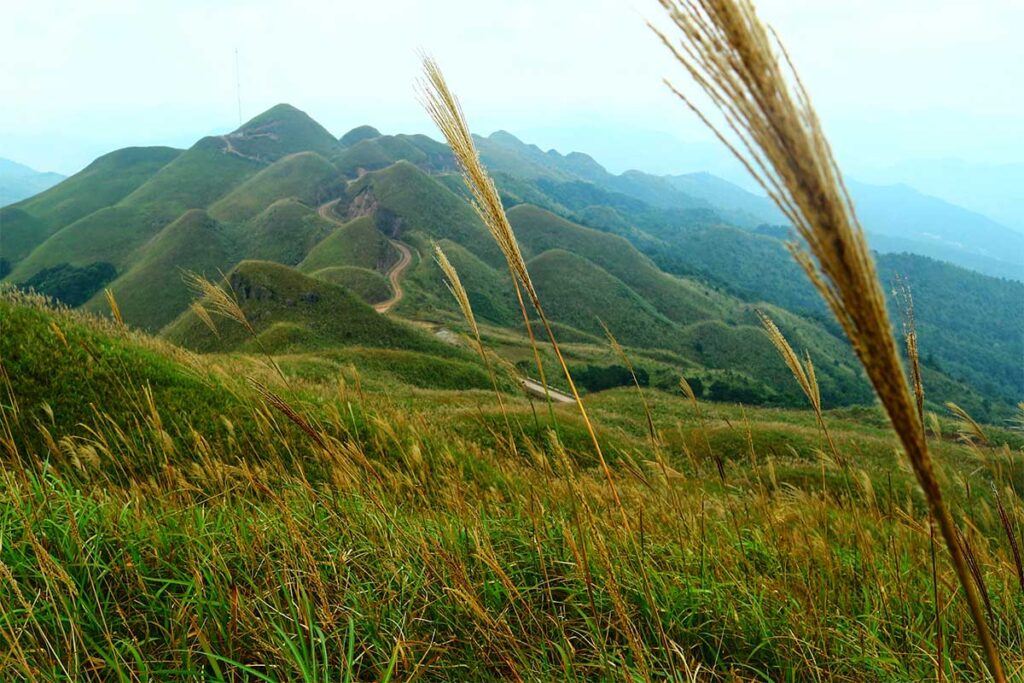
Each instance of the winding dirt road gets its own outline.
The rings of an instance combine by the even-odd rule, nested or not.
[[[380,313],[384,313],[388,311],[402,299],[404,293],[401,287],[399,279],[404,273],[412,261],[412,256],[411,251],[408,246],[401,242],[394,240],[390,240],[391,244],[398,249],[401,255],[399,261],[394,264],[389,270],[387,274],[393,293],[392,297],[387,300],[374,305],[375,310]]]
[[[400,257],[398,261],[390,267],[385,275],[388,279],[392,290],[392,295],[388,300],[374,304],[374,309],[379,313],[386,313],[400,301],[405,296],[399,280],[412,262],[412,252],[407,244],[393,239],[388,240],[399,251]],[[344,225],[343,221],[336,217],[332,210],[339,203],[340,198],[321,204],[318,208],[318,213],[321,218],[338,225]]]

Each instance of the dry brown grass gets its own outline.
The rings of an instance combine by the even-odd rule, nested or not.
[[[897,432],[938,524],[968,601],[991,674],[998,681],[1006,680],[953,520],[947,508],[928,449],[915,398],[906,383],[882,290],[863,232],[818,117],[808,95],[778,37],[759,20],[751,0],[659,0],[679,34],[675,40],[655,28],[658,35],[724,119],[724,127],[715,124],[693,100],[676,87],[669,86],[734,153],[792,223],[807,247],[792,246],[793,254],[822,295],[849,338]]]
[[[425,56],[423,63],[425,78],[420,89],[423,106],[444,136],[460,167],[465,183],[472,196],[472,205],[503,253],[513,278],[526,326],[530,329],[528,316],[519,291],[520,285],[539,316],[582,418],[593,446],[617,505],[622,506],[612,474],[605,458],[595,429],[577,389],[530,276],[514,233],[506,215],[496,187],[481,162],[460,104],[449,88],[439,67],[433,59]],[[531,340],[539,371],[543,373],[536,345],[531,334]],[[546,389],[546,383],[542,375],[541,380]]]
[[[836,464],[845,469],[848,464],[837,448],[824,420],[820,391],[814,370],[813,363],[809,354],[805,354],[803,363],[799,358],[774,322],[766,315],[758,310],[758,315],[769,339],[779,352],[787,366],[794,376],[814,411],[817,422],[827,441]]]
[[[435,258],[446,279],[446,285],[458,304],[463,315],[472,332],[476,348],[480,357],[486,368],[506,426],[508,441],[513,454],[518,455],[515,437],[502,394],[498,386],[497,379],[492,362],[485,349],[478,325],[466,290],[457,271],[439,245],[435,242],[433,246]]]

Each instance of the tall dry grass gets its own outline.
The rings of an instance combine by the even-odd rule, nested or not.
[[[669,83],[669,87],[723,142],[763,188],[796,229],[805,246],[793,246],[791,250],[847,334],[898,435],[938,525],[961,584],[992,676],[998,681],[1006,680],[957,530],[942,494],[914,397],[905,380],[882,289],[866,240],[820,121],[786,51],[776,35],[760,21],[751,0],[660,0],[677,34],[675,38],[651,26],[722,118],[725,126],[717,125],[690,96]]]
[[[514,455],[518,455],[515,437],[501,391],[498,385],[493,365],[485,349],[480,331],[466,290],[456,269],[452,264],[440,246],[436,241],[433,245],[435,260],[446,278],[446,285],[456,301],[472,333],[476,348],[489,376],[497,401],[505,423],[510,447]]]
[[[424,77],[420,89],[423,106],[445,138],[462,172],[463,178],[472,197],[471,204],[503,253],[511,274],[527,330],[531,329],[529,318],[519,288],[523,290],[540,319],[584,423],[616,504],[621,508],[622,504],[610,469],[605,458],[597,433],[581,398],[532,281],[518,243],[507,217],[495,184],[480,161],[471,133],[460,104],[449,88],[437,63],[429,57],[423,57]],[[530,338],[539,371],[543,373],[536,343],[530,331]],[[547,387],[542,374],[541,380],[547,392]]]

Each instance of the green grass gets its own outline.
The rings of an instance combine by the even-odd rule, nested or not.
[[[446,239],[459,243],[489,265],[496,268],[504,268],[504,260],[486,229],[469,205],[445,186],[409,162],[401,161],[383,170],[367,174],[352,184],[348,190],[350,199],[369,192],[384,222],[396,227],[402,236],[417,232],[435,240]]]
[[[468,357],[468,355],[432,338],[409,325],[378,314],[367,304],[341,287],[308,276],[282,265],[257,261],[243,261],[228,274],[226,279],[257,334],[270,330],[270,334],[263,340],[265,348],[274,352],[292,352],[352,345],[422,351],[444,356]],[[225,351],[250,348],[259,352],[248,331],[234,321],[217,318],[218,334],[214,333],[189,309],[164,330],[163,335],[169,340],[200,352]]]
[[[331,267],[351,266],[384,272],[399,257],[395,249],[377,227],[374,216],[363,216],[352,220],[339,227],[312,248],[299,265],[299,269],[305,272],[311,272]]]
[[[318,205],[325,189],[337,177],[337,169],[328,161],[314,152],[300,152],[283,158],[260,171],[210,206],[209,213],[218,220],[227,223],[238,223],[252,218],[280,199],[294,198],[310,206]]]
[[[304,204],[296,198],[287,198],[275,202],[253,218],[241,224],[225,226],[225,231],[229,236],[234,254],[238,260],[245,258],[272,261],[291,266],[297,265],[309,252],[335,229],[335,224],[320,217],[316,210]]]
[[[282,103],[271,108],[251,119],[229,135],[233,146],[242,154],[267,162],[272,162],[298,152],[313,152],[329,159],[341,150],[341,145],[334,136],[304,112],[291,105]]]
[[[230,267],[229,249],[221,226],[204,211],[197,209],[186,212],[166,227],[144,247],[131,266],[110,285],[125,320],[134,326],[155,333],[186,309],[193,296],[182,280],[183,271],[192,271],[216,278],[219,272]],[[87,309],[104,313],[109,312],[109,306],[100,292],[85,305]]]
[[[340,286],[354,293],[369,304],[375,304],[389,299],[393,294],[388,280],[383,275],[376,271],[354,266],[333,266],[314,271],[310,275],[315,278]]]
[[[496,269],[483,261],[466,248],[450,240],[445,239],[437,241],[455,267],[465,288],[476,317],[483,321],[511,327],[522,326],[522,319],[511,289],[511,281],[506,270]],[[439,267],[432,258],[418,260],[412,265],[403,281],[403,287],[406,293],[397,310],[411,318],[432,319],[442,310],[461,316],[456,302],[446,285]],[[424,235],[413,235],[406,237],[420,253],[431,253],[432,245]]]
[[[0,209],[0,223],[3,227],[4,237],[0,255],[13,264],[25,257],[36,247],[61,228],[119,201],[146,181],[180,154],[180,150],[164,147],[129,147],[100,157],[84,169],[50,189],[16,204]]]
[[[376,138],[381,136],[380,131],[369,125],[362,125],[352,129],[344,134],[339,139],[340,144],[345,147],[349,147],[359,142]]]
[[[64,263],[80,266],[102,261],[109,262],[122,269],[128,267],[137,249],[155,236],[168,222],[164,216],[154,216],[144,209],[126,206],[111,206],[96,211],[64,227],[32,251],[30,255],[17,264],[8,279],[17,283],[26,280],[40,270]]]
[[[634,389],[592,394],[587,400],[609,452],[624,514],[613,503],[571,405],[555,410],[566,458],[553,446],[544,412],[508,394],[519,455],[503,443],[504,423],[488,391],[443,391],[428,383],[446,379],[422,353],[396,364],[394,350],[354,349],[337,355],[280,357],[290,381],[285,387],[256,359],[240,356],[193,357],[144,335],[7,293],[0,297],[0,442],[5,476],[0,481],[0,567],[0,635],[9,646],[0,674],[6,680],[497,680],[850,680],[893,683],[934,677],[934,604],[927,513],[911,474],[893,457],[894,437],[876,411],[860,409],[826,413],[836,444],[854,460],[850,479],[815,454],[823,445],[811,412],[704,404],[702,421],[679,394],[645,393],[661,438],[661,454],[652,453]],[[955,442],[952,422],[943,420],[946,438],[931,441],[946,487],[974,550],[991,599],[993,632],[1010,671],[1023,667],[1024,598],[990,492],[996,482],[1015,525],[1024,520],[1021,438],[1007,443],[1013,452]],[[956,581],[941,552],[937,563],[947,680],[981,680],[984,668],[962,599],[947,588]],[[272,385],[326,448],[247,386],[245,375]],[[383,374],[421,364],[414,375],[387,378],[392,390],[368,389]],[[726,458],[726,485],[719,484],[707,448]]]
[[[540,208],[528,205],[521,205],[509,210],[508,216],[526,257],[538,254],[549,249],[565,249],[593,262],[629,286],[664,315],[676,323],[687,324],[714,316],[721,316],[729,309],[730,303],[727,299],[695,284],[663,273],[647,258],[641,254],[624,239],[574,224]]]
[[[354,136],[344,151],[332,159],[346,177],[357,177],[363,172],[380,170],[400,161],[405,161],[429,171],[449,170],[454,168],[454,162],[447,147],[423,135],[403,135],[389,136],[373,135],[369,132]],[[363,129],[356,129],[350,133],[357,133]],[[342,138],[343,145],[349,134]]]
[[[243,181],[261,169],[263,165],[255,161],[226,153],[223,143],[219,138],[207,137],[196,143],[193,147],[179,155],[121,201],[126,206],[149,207],[165,215],[176,217],[186,210],[207,207]]]

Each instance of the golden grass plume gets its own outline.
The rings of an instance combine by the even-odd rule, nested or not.
[[[882,289],[868,246],[820,121],[786,51],[775,34],[760,21],[751,0],[659,0],[679,35],[676,40],[652,26],[658,36],[705,94],[725,121],[725,128],[714,123],[685,93],[668,85],[735,155],[791,222],[807,247],[791,246],[792,253],[818,289],[849,338],[895,428],[939,526],[969,605],[991,674],[998,682],[1006,679],[949,512],[942,495],[915,400],[905,380]]]

